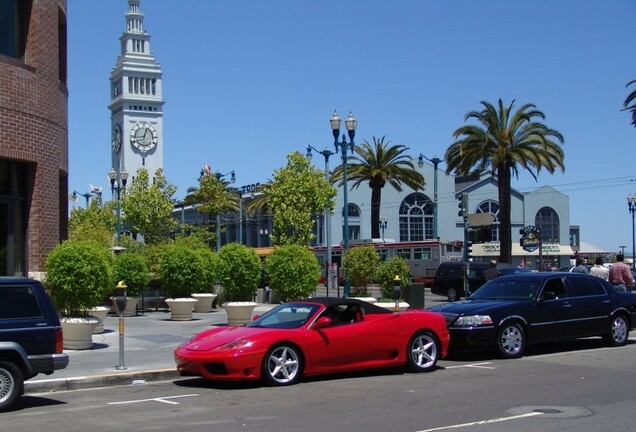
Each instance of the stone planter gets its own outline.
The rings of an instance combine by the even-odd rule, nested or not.
[[[356,299],[370,303],[376,303],[377,301],[378,300],[374,297],[352,297],[350,298]]]
[[[228,317],[228,325],[242,325],[247,323],[251,321],[252,312],[257,305],[257,303],[253,302],[228,302],[223,305]]]
[[[100,322],[99,318],[92,316],[88,316],[84,317],[64,317],[60,319],[63,333],[63,349],[81,350],[90,349],[92,346],[92,336],[95,328]]]
[[[94,328],[93,334],[100,334],[104,332],[104,321],[108,312],[112,309],[104,306],[99,306],[94,308],[93,308],[88,311],[90,315],[96,317],[100,319],[100,323]]]
[[[395,302],[377,302],[376,305],[392,311],[395,311]],[[408,309],[409,305],[408,303],[404,302],[399,302],[399,306],[398,310],[401,311]]]
[[[125,308],[123,312],[123,317],[127,317],[136,316],[137,304],[139,300],[139,297],[127,297],[127,303]],[[119,314],[119,309],[116,303],[115,297],[110,297],[112,310],[118,317]]]
[[[218,294],[206,293],[196,293],[191,296],[198,301],[197,302],[194,307],[194,312],[199,313],[206,313],[212,311],[212,305]]]
[[[171,320],[178,321],[187,321],[192,320],[192,316],[195,305],[197,302],[197,300],[193,298],[176,298],[174,299],[170,298],[165,300],[166,303],[170,309],[171,313]]]

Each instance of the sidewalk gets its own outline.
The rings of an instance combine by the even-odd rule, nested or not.
[[[215,325],[227,324],[227,316],[223,308],[218,308],[208,313],[193,313],[193,321],[170,321],[170,312],[158,311],[147,312],[143,315],[124,318],[124,370],[115,369],[120,365],[120,352],[119,317],[109,314],[104,323],[105,333],[93,335],[93,347],[88,350],[64,350],[69,356],[69,366],[49,376],[41,374],[25,382],[25,393],[35,393],[128,384],[138,382],[177,379],[178,375],[173,357],[173,351],[180,344],[196,334]],[[262,314],[274,305],[259,304],[252,314]]]

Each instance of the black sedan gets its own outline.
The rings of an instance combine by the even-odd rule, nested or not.
[[[625,345],[636,318],[636,293],[620,293],[605,281],[587,274],[556,272],[547,272],[518,275],[502,276],[488,282],[466,300],[437,306],[427,309],[444,314],[451,337],[451,350],[459,346],[492,347],[505,358],[520,358],[528,344],[601,335],[609,346]]]

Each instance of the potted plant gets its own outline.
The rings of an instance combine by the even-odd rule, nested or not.
[[[250,321],[252,312],[256,304],[252,300],[261,276],[261,263],[259,257],[253,249],[237,243],[231,243],[225,245],[220,249],[215,267],[218,278],[221,284],[225,310],[228,316],[228,324],[239,325]]]
[[[60,320],[63,328],[63,346],[67,349],[89,349],[92,345],[92,334],[101,320],[89,314],[90,309],[100,305],[107,294],[114,284],[111,256],[107,248],[92,240],[67,240],[59,245],[48,254],[45,264],[46,275],[45,284],[55,306],[62,316]]]
[[[398,309],[403,310],[408,308],[409,304],[403,301],[403,297],[404,289],[408,289],[411,284],[410,273],[408,265],[404,259],[397,255],[389,260],[381,263],[376,272],[375,277],[380,286],[381,298],[377,305],[394,311],[396,307],[396,302],[394,297],[396,284],[399,282],[400,290],[400,298],[398,301]]]
[[[277,297],[283,301],[290,301],[309,297],[311,293],[315,290],[320,276],[320,266],[317,259],[311,250],[304,246],[289,244],[291,245],[277,246],[267,258],[265,264],[271,290]]]
[[[127,302],[126,307],[122,314],[125,316],[135,316],[139,297],[147,287],[150,281],[150,274],[144,258],[140,254],[130,251],[125,251],[115,255],[114,263],[114,273],[116,281],[123,281],[126,285]],[[116,302],[112,300],[113,310],[117,313],[119,313]]]
[[[167,248],[163,254],[159,268],[161,280],[168,297],[164,300],[171,310],[171,319],[179,321],[192,320],[192,313],[197,300],[191,297],[193,290],[200,284],[202,275],[202,261],[199,257],[199,254],[193,249],[184,245],[175,244]]]
[[[199,313],[206,313],[212,311],[212,306],[217,295],[214,291],[214,287],[216,280],[216,262],[218,258],[216,254],[206,247],[196,249],[202,266],[202,274],[199,284],[196,286],[191,296],[197,300],[197,302],[194,307],[194,312]]]
[[[368,287],[372,282],[376,272],[380,263],[380,257],[373,246],[360,246],[351,249],[345,254],[343,266],[346,275],[347,275],[352,286],[352,296],[368,302],[373,302],[376,300],[369,295]]]

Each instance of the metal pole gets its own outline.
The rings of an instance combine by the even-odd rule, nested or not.
[[[636,271],[636,240],[635,221],[636,205],[633,205],[630,210],[631,211],[632,221],[632,269]]]
[[[437,158],[433,158],[434,170],[434,200],[433,207],[434,213],[433,218],[434,222],[433,231],[433,235],[434,239],[438,239],[438,164],[442,161]]]
[[[243,217],[242,196],[242,194],[239,190],[239,227],[238,240],[239,244],[243,244],[242,237],[243,227],[242,223]]]
[[[117,201],[118,199],[117,206],[117,246],[120,246],[120,242],[121,222],[121,206],[120,195],[121,197],[120,190],[120,186],[117,186],[115,190],[116,190],[117,194]]]
[[[329,286],[330,272],[332,261],[331,229],[331,213],[328,209],[325,213],[325,224],[326,246],[327,253],[325,278],[326,282],[326,296],[329,297]],[[323,154],[325,158],[325,178],[330,185],[329,170],[329,157],[331,153],[324,152]]]
[[[343,260],[349,248],[349,235],[348,212],[348,204],[347,181],[347,153],[346,155],[347,148],[346,137],[343,133],[342,140],[342,144],[341,146],[342,150],[343,172],[343,193],[344,215],[344,251]],[[343,296],[348,297],[350,293],[350,282],[348,276],[345,271],[344,289]]]
[[[218,252],[220,249],[220,216],[218,213],[216,216],[216,251]]]

